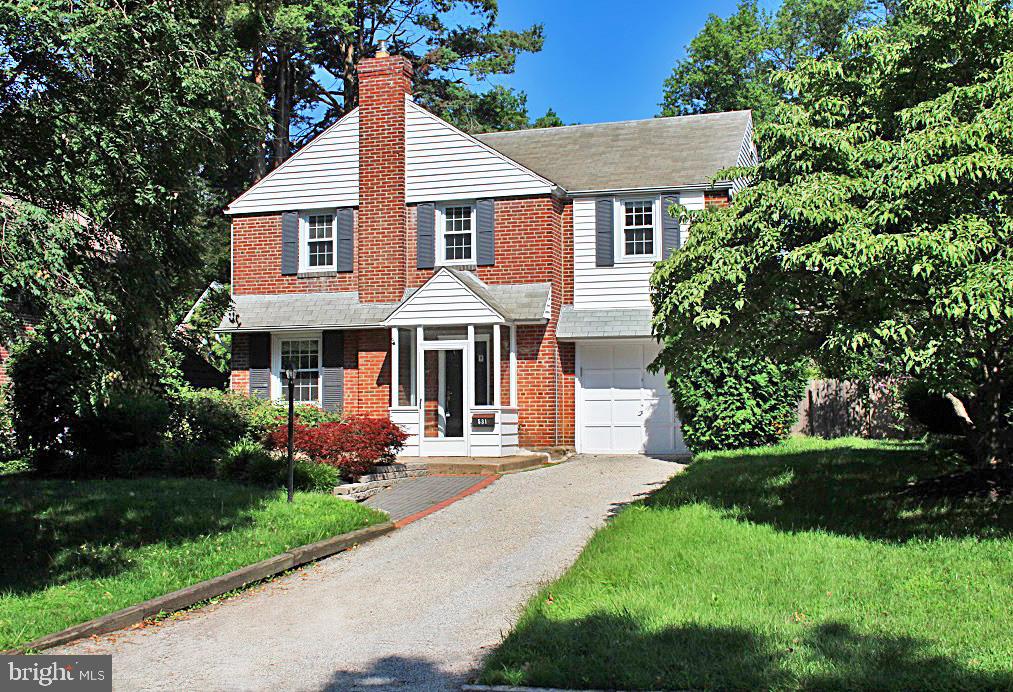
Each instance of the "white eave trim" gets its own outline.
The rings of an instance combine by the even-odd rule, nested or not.
[[[386,328],[383,323],[371,322],[370,323],[333,325],[325,324],[316,324],[270,327],[242,327],[222,329],[223,328],[216,328],[212,331],[216,333],[245,333],[268,332],[317,331],[326,330],[330,331],[353,330],[376,329],[382,329]]]

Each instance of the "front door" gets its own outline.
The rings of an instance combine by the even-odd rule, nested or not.
[[[423,355],[424,395],[421,409],[422,447],[420,453],[424,456],[467,456],[467,428],[465,424],[468,408],[465,398],[467,373],[463,348],[426,348]]]

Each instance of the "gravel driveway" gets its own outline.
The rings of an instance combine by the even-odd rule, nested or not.
[[[580,456],[554,467],[506,476],[481,491],[389,535],[224,602],[152,628],[127,632],[99,641],[88,641],[47,653],[113,653],[115,688],[192,690],[455,689],[468,680],[484,654],[509,630],[525,601],[544,583],[559,575],[574,560],[593,531],[618,507],[659,486],[682,467],[677,464],[643,457]]]

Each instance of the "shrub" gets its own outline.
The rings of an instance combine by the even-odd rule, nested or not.
[[[287,487],[287,460],[283,455],[273,454],[256,442],[245,440],[231,446],[216,464],[216,475],[219,479],[236,481],[271,487]],[[296,458],[294,466],[294,485],[296,489],[315,492],[329,492],[340,483],[340,473],[336,468],[305,459]]]
[[[4,462],[20,458],[22,455],[20,454],[15,434],[13,417],[8,404],[8,398],[7,387],[0,387],[0,462]]]
[[[170,426],[170,406],[164,398],[151,393],[115,391],[86,407],[71,427],[71,439],[75,450],[89,458],[89,462],[99,467],[119,454],[129,454],[137,450],[162,445]]]
[[[734,351],[711,349],[669,370],[669,382],[682,426],[683,437],[692,452],[699,452],[761,446],[775,443],[787,437],[797,417],[798,406],[808,378],[807,368],[800,364],[790,365],[777,364],[763,357]]]
[[[17,444],[23,453],[34,458],[38,470],[43,473],[53,473],[74,465],[75,461],[71,456],[69,432],[80,412],[88,403],[97,389],[100,370],[96,350],[83,348],[74,336],[60,335],[45,327],[40,327],[33,332],[31,337],[17,344],[5,366],[11,381],[8,400],[16,434]]]
[[[211,389],[183,390],[178,399],[175,414],[175,436],[194,444],[213,446],[218,449],[224,449],[244,439],[265,440],[271,432],[287,419],[287,407],[272,402],[232,392],[227,392]],[[324,422],[341,420],[340,414],[329,413],[311,405],[298,405],[296,409],[296,417],[301,424],[312,427]]]
[[[295,426],[294,447],[315,461],[340,469],[344,478],[354,479],[369,471],[377,464],[392,461],[398,452],[402,449],[407,436],[398,426],[386,419],[356,416],[339,423],[325,422],[314,428],[302,425]],[[287,426],[282,426],[275,430],[270,439],[271,445],[277,449],[284,449],[287,445]]]
[[[186,443],[164,443],[150,447],[122,451],[113,457],[108,472],[119,477],[132,478],[151,476],[186,477],[210,478],[215,476],[215,451],[209,448]]]

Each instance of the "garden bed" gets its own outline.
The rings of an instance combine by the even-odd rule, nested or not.
[[[1013,685],[1010,663],[1013,635],[1008,623],[1013,609],[1013,503],[980,498],[928,499],[906,491],[912,482],[952,471],[956,462],[914,445],[848,440],[793,440],[774,448],[702,456],[645,503],[627,509],[593,538],[572,569],[530,601],[515,629],[486,662],[481,682],[570,688],[681,689],[717,688],[904,689],[1006,689]]]
[[[64,481],[8,477],[4,479],[0,509],[0,533],[4,538],[4,559],[0,565],[0,650],[8,649],[69,626],[237,569],[302,545],[386,520],[379,512],[323,494],[298,493],[290,506],[283,492],[225,482],[195,479]]]

